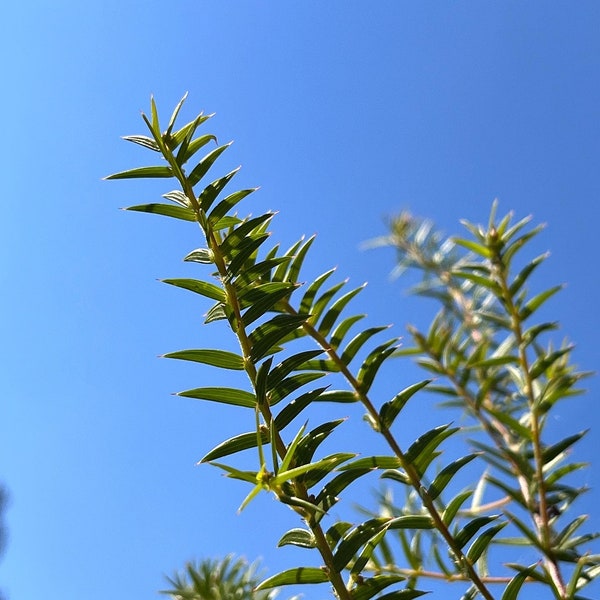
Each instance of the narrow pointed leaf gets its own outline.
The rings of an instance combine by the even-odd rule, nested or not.
[[[395,419],[410,398],[417,392],[426,386],[433,380],[428,379],[412,385],[403,390],[390,401],[383,404],[380,411],[380,418],[385,427],[390,428]]]
[[[238,435],[225,441],[218,445],[205,455],[197,464],[211,462],[220,458],[249,449],[257,447],[257,433],[254,431]],[[270,440],[268,432],[262,430],[261,435],[261,440],[263,444],[268,444]]]
[[[257,586],[256,591],[274,588],[285,585],[302,584],[315,584],[328,582],[328,577],[326,573],[323,569],[314,567],[299,567],[284,571],[267,579]]]
[[[188,176],[188,181],[190,185],[195,186],[205,175],[216,160],[231,144],[226,144],[215,149],[205,156],[195,168],[191,172]]]
[[[136,205],[128,207],[124,210],[142,212],[160,215],[191,222],[196,220],[196,216],[193,210],[179,206],[169,205],[171,204],[154,203],[141,205]]]
[[[480,455],[480,453],[473,453],[456,460],[441,470],[428,489],[428,495],[433,499],[438,497],[449,483],[457,472],[464,466],[469,463]]]
[[[535,569],[537,565],[532,565],[527,568],[520,571],[510,582],[505,589],[502,595],[501,600],[517,600],[520,591],[523,584],[527,578]]]
[[[163,282],[168,284],[188,290],[214,300],[224,303],[226,299],[225,293],[222,288],[208,282],[192,279],[164,279]]]
[[[467,558],[471,561],[472,564],[476,563],[489,546],[495,537],[509,522],[502,522],[487,529],[481,534],[477,538],[471,545],[466,554]]]
[[[221,368],[233,370],[244,370],[244,362],[242,357],[234,353],[221,350],[184,350],[165,354],[163,357],[202,363]]]
[[[399,575],[377,575],[367,579],[365,579],[352,590],[352,600],[369,600],[384,589],[389,586],[404,580],[406,578]]]
[[[292,545],[305,548],[316,548],[316,542],[314,536],[311,531],[300,528],[295,528],[286,532],[280,539],[277,545],[279,547],[286,545]]]
[[[299,327],[305,322],[307,317],[304,315],[278,315],[269,321],[261,325],[252,332],[250,336],[250,340],[252,345],[251,359],[255,362],[262,358],[287,335]]]
[[[176,395],[184,397],[213,401],[228,404],[252,408],[256,407],[256,399],[255,395],[249,392],[232,388],[218,387],[204,387],[187,390],[176,394]]]
[[[168,178],[173,177],[173,173],[170,167],[166,166],[149,166],[145,167],[141,167],[116,173],[105,177],[106,180],[128,179],[139,178]]]

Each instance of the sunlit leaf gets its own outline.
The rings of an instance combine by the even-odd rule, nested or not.
[[[325,570],[321,568],[311,567],[296,567],[282,572],[267,579],[257,586],[256,590],[270,589],[284,585],[301,584],[311,584],[324,583],[328,581],[328,577]]]
[[[196,221],[196,216],[193,210],[179,206],[174,206],[169,204],[155,203],[150,203],[152,204],[138,205],[128,207],[124,210],[142,212],[160,215],[186,221]]]
[[[244,365],[243,358],[235,353],[221,350],[184,350],[165,354],[163,357],[202,363],[221,368],[235,370],[244,370]]]
[[[184,397],[207,400],[251,408],[256,407],[256,399],[255,395],[249,392],[232,388],[218,387],[204,387],[187,390],[176,394],[176,395]]]

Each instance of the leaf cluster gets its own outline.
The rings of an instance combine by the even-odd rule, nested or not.
[[[595,574],[589,558],[582,559],[578,547],[590,538],[578,540],[573,523],[554,535],[551,507],[569,505],[582,490],[566,486],[562,480],[569,471],[557,465],[583,433],[546,446],[540,436],[548,412],[559,399],[572,393],[579,376],[566,363],[570,348],[543,349],[536,340],[550,326],[520,328],[553,292],[527,299],[523,286],[534,266],[509,279],[510,258],[531,236],[515,237],[524,224],[510,226],[507,218],[485,231],[470,227],[476,239],[438,245],[437,234],[414,230],[412,220],[401,224],[403,239],[411,247],[402,260],[414,267],[420,250],[432,263],[421,267],[426,276],[421,292],[442,299],[443,309],[426,335],[413,330],[418,359],[424,367],[451,382],[444,388],[428,379],[398,391],[394,398],[374,400],[372,386],[383,363],[402,354],[396,338],[382,339],[386,326],[360,328],[363,314],[348,314],[350,303],[363,288],[349,289],[347,281],[332,283],[332,269],[303,284],[299,275],[314,239],[301,239],[286,250],[270,243],[272,214],[238,216],[239,206],[255,189],[224,192],[238,170],[213,178],[214,163],[230,144],[219,145],[214,135],[197,133],[209,116],[200,115],[178,129],[175,125],[185,98],[176,107],[165,130],[161,128],[157,108],[152,98],[150,116],[142,115],[150,134],[124,138],[159,155],[162,163],[113,174],[108,179],[175,178],[179,188],[165,193],[161,202],[133,206],[128,209],[198,223],[203,242],[183,259],[198,265],[198,278],[164,279],[167,284],[189,291],[209,301],[205,323],[225,322],[240,346],[237,352],[216,348],[188,349],[164,355],[169,358],[207,364],[217,369],[246,373],[246,387],[199,387],[179,392],[181,396],[236,406],[247,414],[253,428],[221,442],[201,459],[250,486],[240,510],[265,490],[296,512],[305,526],[284,532],[279,543],[317,551],[322,565],[294,567],[261,582],[258,591],[290,584],[328,584],[337,598],[366,600],[376,597],[392,600],[415,598],[425,593],[416,587],[425,563],[419,540],[428,539],[431,550],[450,558],[437,561],[443,579],[469,582],[469,594],[492,599],[486,553],[509,521],[519,528],[519,514],[493,514],[480,508],[467,514],[462,507],[475,490],[458,491],[451,485],[461,469],[481,456],[495,471],[485,479],[534,518],[534,526],[524,525],[521,539],[540,550],[544,563],[533,569],[516,564],[517,576],[508,579],[503,598],[512,598],[525,581],[537,580],[554,587],[558,598],[567,598],[549,570],[565,560],[580,566],[568,585],[577,590]],[[444,442],[461,430],[446,424],[422,433],[404,450],[397,441],[393,430],[401,423],[406,402],[425,387],[449,394],[453,403],[468,402],[470,414],[491,437],[491,443],[473,442],[477,450],[446,464],[438,464]],[[368,422],[387,444],[389,454],[361,457],[343,449],[323,456],[320,445],[345,423],[342,417],[308,428],[309,407],[320,402],[362,405]],[[359,524],[334,519],[329,511],[348,487],[375,470],[407,492],[410,501],[402,508],[388,506],[389,514],[371,515]],[[393,569],[380,555],[391,557],[388,540],[399,535],[409,570]],[[255,469],[243,470],[230,462],[239,452],[255,451]],[[465,247],[482,260],[455,258],[457,246]],[[335,373],[340,385],[323,385],[322,378]]]

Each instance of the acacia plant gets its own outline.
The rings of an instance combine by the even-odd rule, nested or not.
[[[116,173],[108,179],[174,178],[178,188],[164,194],[165,201],[133,206],[129,210],[158,214],[199,225],[203,242],[183,259],[198,264],[198,277],[163,280],[212,301],[204,323],[224,321],[239,344],[236,353],[222,348],[185,349],[164,356],[245,373],[245,387],[200,387],[180,392],[181,396],[236,406],[246,414],[252,430],[225,440],[202,458],[250,487],[240,510],[265,489],[297,514],[304,524],[282,534],[280,545],[292,544],[316,553],[321,566],[299,566],[274,575],[258,585],[259,591],[292,584],[327,584],[338,600],[404,600],[421,596],[428,578],[457,582],[463,598],[514,599],[530,585],[557,599],[582,598],[579,591],[598,574],[597,556],[585,553],[585,546],[595,535],[578,533],[586,516],[572,516],[571,504],[584,490],[564,482],[584,465],[568,461],[567,453],[583,432],[550,443],[544,439],[545,426],[558,401],[573,394],[581,376],[569,364],[570,346],[555,348],[540,343],[553,324],[530,324],[539,307],[559,289],[554,288],[530,298],[524,284],[544,257],[533,259],[513,274],[513,258],[538,229],[526,231],[527,220],[513,224],[510,215],[497,221],[493,210],[488,227],[466,225],[473,238],[445,243],[424,224],[404,214],[394,222],[392,237],[384,241],[398,248],[401,266],[421,268],[426,276],[418,292],[439,298],[443,307],[426,334],[413,329],[417,361],[436,375],[400,390],[392,398],[377,398],[372,387],[383,362],[408,352],[399,347],[398,338],[380,339],[387,326],[359,327],[362,315],[348,314],[348,305],[363,288],[347,289],[346,281],[331,284],[332,269],[303,285],[299,275],[314,238],[302,239],[285,251],[269,244],[273,212],[241,218],[237,211],[255,188],[223,193],[238,169],[216,178],[209,173],[229,144],[219,145],[214,135],[197,133],[210,116],[202,114],[178,129],[175,125],[184,100],[176,106],[165,130],[161,128],[154,99],[149,116],[142,116],[150,134],[124,137],[161,156],[161,163]],[[345,420],[340,417],[313,426],[294,424],[307,417],[315,403],[332,403],[331,413],[350,403],[362,406],[367,421],[386,443],[388,454],[358,458],[352,448],[321,456],[321,443],[328,438],[330,444]],[[339,502],[339,494],[376,469],[406,494],[400,506],[386,497],[380,511],[355,524],[333,518],[330,509]],[[404,448],[397,439],[397,429],[415,431],[419,424],[403,422],[405,404],[424,388],[448,395],[450,402],[477,424],[477,430],[443,424],[422,432]],[[535,557],[529,564],[492,564],[490,550],[505,544],[532,551]],[[475,449],[452,461],[440,463],[442,443],[469,434]],[[471,486],[458,488],[462,469],[482,465]],[[257,462],[252,470],[241,469],[235,455],[247,451],[253,452]],[[497,493],[484,503],[482,492],[486,484]],[[197,152],[215,142],[215,146],[198,161]],[[315,383],[327,375],[334,384]]]

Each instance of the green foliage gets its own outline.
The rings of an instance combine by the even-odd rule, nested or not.
[[[160,592],[169,596],[174,600],[274,600],[276,593],[254,591],[261,578],[256,564],[249,565],[244,559],[228,556],[221,560],[205,560],[196,564],[188,563],[182,573],[178,573],[172,578],[168,579],[171,589]]]
[[[575,535],[585,517],[568,520],[572,504],[585,489],[565,483],[565,478],[583,466],[568,460],[569,451],[585,431],[551,443],[544,436],[549,414],[558,402],[576,393],[576,384],[584,375],[569,365],[570,345],[557,349],[542,341],[553,323],[532,324],[535,313],[560,287],[529,297],[524,285],[544,257],[532,260],[514,274],[515,256],[540,229],[526,230],[528,219],[512,224],[511,215],[497,221],[494,207],[487,228],[464,223],[472,237],[446,241],[428,224],[403,213],[392,225],[392,234],[375,245],[391,244],[398,249],[398,271],[417,267],[425,276],[415,292],[438,300],[442,306],[427,333],[411,328],[415,347],[400,350],[396,338],[380,340],[387,327],[356,328],[363,315],[346,314],[362,288],[346,290],[347,282],[330,284],[331,269],[303,286],[299,275],[314,238],[299,241],[286,251],[268,245],[273,213],[242,218],[234,210],[256,190],[244,189],[221,197],[238,170],[212,180],[211,170],[228,145],[216,146],[197,162],[197,151],[217,140],[211,134],[196,136],[198,127],[209,118],[203,114],[176,130],[174,126],[184,100],[177,106],[166,129],[162,132],[154,99],[150,117],[142,115],[151,135],[124,138],[159,154],[165,163],[117,173],[108,179],[175,178],[180,188],[163,195],[166,202],[134,206],[129,209],[198,223],[203,234],[203,244],[184,258],[198,264],[199,279],[168,279],[164,282],[191,292],[210,302],[205,322],[224,321],[239,344],[239,353],[223,349],[189,349],[164,356],[246,372],[246,388],[201,387],[179,393],[183,396],[232,405],[254,415],[254,429],[223,441],[202,458],[251,487],[239,510],[266,490],[299,515],[305,526],[284,532],[279,545],[293,545],[318,553],[321,567],[293,567],[260,583],[259,591],[289,584],[328,584],[338,600],[415,598],[425,593],[417,587],[424,577],[462,583],[465,598],[515,598],[523,585],[543,584],[556,599],[580,598],[579,591],[598,574],[598,558],[585,552],[595,534]],[[442,425],[420,434],[403,450],[393,430],[407,423],[403,412],[410,398],[423,390],[442,394],[476,426],[469,451],[452,461],[439,462],[444,442],[465,433],[464,429]],[[385,440],[389,454],[355,459],[354,452],[341,451],[319,456],[321,443],[343,426],[344,418],[322,423],[310,430],[305,425],[289,427],[299,416],[305,420],[315,402],[352,403],[362,406],[368,423]],[[340,493],[375,469],[407,498],[399,507],[389,495],[382,496],[379,509],[357,524],[334,520],[329,510],[338,503]],[[374,400],[370,391],[384,361],[409,354],[434,377],[398,391],[392,399]],[[511,565],[512,573],[496,563],[490,569],[489,550],[503,544],[526,546],[540,557],[533,566]],[[247,472],[224,462],[247,450],[257,452],[255,468]],[[475,466],[477,470],[473,487],[460,490],[458,475]],[[338,374],[331,387],[313,384],[330,373]],[[491,501],[482,502],[487,489],[493,489]]]

